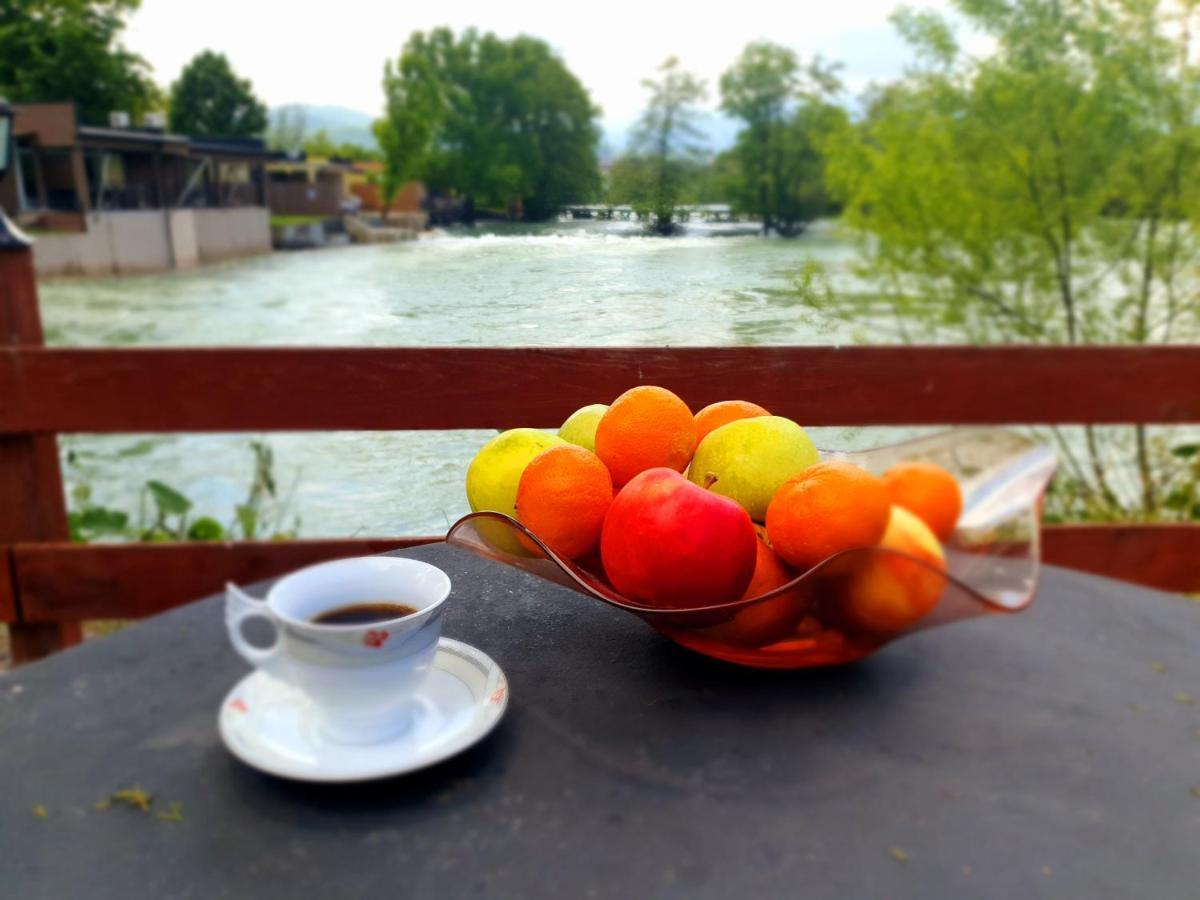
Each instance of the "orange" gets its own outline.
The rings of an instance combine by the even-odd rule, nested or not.
[[[953,475],[943,467],[928,462],[909,462],[894,465],[882,477],[892,503],[908,510],[924,521],[939,539],[947,540],[952,536],[962,509],[963,502],[961,490]]]
[[[813,465],[789,479],[773,496],[766,514],[766,527],[773,548],[786,562],[802,570],[810,568],[833,554],[856,547],[874,545],[883,535],[889,522],[890,504],[882,480],[863,469],[847,462],[831,461]]]
[[[709,639],[745,647],[761,647],[777,642],[792,633],[808,608],[808,596],[802,589],[793,589],[767,600],[743,607],[728,621],[701,631]],[[785,585],[794,578],[794,574],[771,548],[764,527],[756,525],[755,529],[758,534],[756,564],[751,582],[741,599],[758,597]]]
[[[742,595],[742,599],[754,598],[780,587],[796,576],[772,548],[765,528],[760,525],[754,525],[758,537],[756,565],[750,584]]]
[[[715,429],[738,419],[766,416],[772,415],[769,411],[758,405],[747,401],[729,400],[710,404],[695,414],[698,442]]]
[[[608,468],[617,487],[621,487],[642,471],[657,467],[666,467],[681,473],[687,466],[697,446],[696,425],[690,409],[678,396],[662,387],[640,386],[628,390],[615,400],[598,424],[595,437],[596,453]]]
[[[596,455],[577,445],[559,445],[542,452],[528,464],[521,476],[516,495],[516,518],[559,555],[571,559],[583,558],[597,547],[605,517],[614,495],[612,480],[607,469]]]

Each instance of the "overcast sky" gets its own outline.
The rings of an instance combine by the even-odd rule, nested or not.
[[[126,30],[124,44],[151,62],[157,81],[168,85],[192,56],[209,47],[226,54],[239,74],[251,80],[257,93],[272,107],[290,103],[332,104],[376,115],[382,106],[381,76],[384,60],[397,55],[410,32],[446,25],[458,30],[472,25],[508,38],[521,32],[542,38],[557,50],[603,110],[603,122],[609,134],[620,133],[635,119],[645,100],[639,82],[669,55],[677,55],[685,66],[708,80],[715,93],[716,80],[750,40],[766,39],[790,46],[807,58],[815,53],[844,63],[843,77],[850,91],[899,74],[910,56],[887,20],[901,0],[740,0],[706,11],[703,3],[668,0],[615,0],[581,3],[568,0],[457,0],[429,3],[380,0],[342,0],[313,4],[275,0],[208,0],[201,4],[167,0],[144,0]],[[944,8],[947,0],[910,0],[911,6]]]

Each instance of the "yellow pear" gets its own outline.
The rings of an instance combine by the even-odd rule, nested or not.
[[[819,453],[803,428],[791,420],[777,416],[760,416],[732,421],[711,431],[700,443],[691,462],[687,478],[741,504],[755,521],[762,522],[771,499],[780,486],[791,477],[819,460]]]

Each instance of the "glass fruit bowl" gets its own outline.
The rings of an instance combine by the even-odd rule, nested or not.
[[[649,608],[620,595],[606,580],[598,559],[575,562],[560,558],[533,533],[509,516],[487,511],[460,518],[447,533],[447,542],[485,557],[511,565],[638,616],[671,640],[702,654],[746,666],[791,669],[847,663],[869,655],[894,640],[917,631],[976,616],[1018,612],[1029,606],[1035,594],[1040,566],[1040,525],[1042,498],[1057,464],[1053,451],[1016,432],[1000,429],[959,429],[904,443],[860,452],[822,452],[822,458],[847,460],[878,474],[901,461],[928,461],[952,471],[962,488],[964,505],[956,530],[944,545],[945,571],[902,551],[876,546],[847,550],[829,557],[782,586],[760,596],[686,609]],[[926,611],[916,617],[902,613],[914,607]]]

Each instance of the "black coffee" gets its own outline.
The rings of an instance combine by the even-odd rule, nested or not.
[[[410,615],[418,611],[415,607],[388,602],[353,604],[335,608],[319,614],[311,619],[312,623],[327,625],[350,625],[369,624],[398,618]]]

